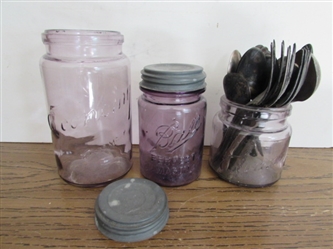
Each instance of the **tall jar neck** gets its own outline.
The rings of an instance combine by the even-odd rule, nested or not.
[[[47,56],[58,58],[98,58],[113,57],[117,56],[122,55],[122,50],[123,36],[119,32],[113,31],[68,30],[46,30],[42,35],[43,43],[45,44]]]
[[[200,100],[201,99],[201,95],[204,91],[204,89],[197,91],[192,92],[176,93],[169,93],[153,91],[150,91],[146,89],[140,88],[143,93],[142,98],[150,102],[163,105],[163,104],[176,105],[187,104],[196,102]]]
[[[224,123],[225,122],[232,126],[236,127],[243,130],[263,132],[274,132],[285,129],[289,125],[287,122],[287,118],[290,116],[292,107],[289,105],[283,107],[275,108],[269,108],[248,106],[235,103],[230,101],[223,95],[220,100],[221,112]]]

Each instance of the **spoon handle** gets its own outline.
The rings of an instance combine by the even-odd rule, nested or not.
[[[261,144],[259,140],[253,136],[240,131],[240,127],[244,125],[248,126],[253,128],[258,126],[258,122],[245,119],[243,118],[247,116],[247,111],[245,110],[237,109],[235,115],[230,125],[231,126],[224,126],[223,137],[222,141],[216,153],[212,157],[211,162],[211,166],[218,172],[222,172],[229,169],[230,170],[232,169],[235,163],[237,158],[243,153],[244,148],[248,148],[249,152],[252,156],[256,156],[258,151],[261,155],[263,154]],[[262,113],[258,113],[256,117],[259,117]],[[253,142],[253,144],[250,143]]]

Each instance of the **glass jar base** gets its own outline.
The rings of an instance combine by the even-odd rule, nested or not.
[[[98,183],[77,183],[70,181],[67,179],[63,177],[59,174],[59,176],[62,180],[68,184],[76,187],[89,188],[94,188],[103,187],[113,182],[122,178],[131,170],[132,166],[131,164],[131,166],[124,174],[106,181]]]
[[[252,188],[259,188],[268,187],[275,184],[281,177],[281,175],[275,177],[271,176],[268,178],[271,178],[269,182],[267,179],[268,176],[266,174],[263,181],[263,177],[259,175],[255,176],[249,177],[244,176],[242,177],[234,172],[228,170],[224,173],[216,172],[216,170],[212,165],[210,161],[210,166],[212,170],[216,173],[219,178],[224,181],[238,186]],[[253,180],[254,178],[258,180]]]
[[[115,180],[118,179],[127,173],[132,168],[131,151],[127,153],[123,152],[123,146],[103,146],[81,145],[69,152],[55,151],[59,176],[68,183],[77,186],[102,186]]]
[[[218,177],[222,180],[231,184],[236,185],[241,187],[254,188],[261,188],[268,187],[273,185],[277,182],[278,182],[279,179],[273,182],[264,184],[263,185],[249,184],[236,181],[233,181],[226,178],[222,176],[218,175]]]
[[[170,180],[164,180],[163,177],[154,175],[152,176],[148,174],[147,174],[141,170],[141,175],[145,178],[156,183],[161,186],[168,187],[178,187],[187,185],[195,181],[199,178],[200,174],[200,173],[194,177],[189,178],[188,176],[186,180],[185,177],[181,181],[180,179],[176,180],[168,179]]]

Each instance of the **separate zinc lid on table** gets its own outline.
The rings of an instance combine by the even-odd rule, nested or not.
[[[166,195],[162,188],[155,183],[146,179],[137,178],[119,180],[110,184],[102,190],[96,201],[95,208],[95,223],[100,232],[110,239],[121,242],[135,242],[144,240],[152,237],[162,230],[166,224],[169,217],[169,210]]]
[[[202,67],[195,65],[190,64],[172,63],[162,63],[160,64],[154,64],[143,67],[145,68],[141,71],[142,77],[141,75],[142,80],[140,83],[141,88],[153,91],[164,92],[177,92],[189,92],[201,90],[205,89],[206,85],[205,79],[206,75]]]

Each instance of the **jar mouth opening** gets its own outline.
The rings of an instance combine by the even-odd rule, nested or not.
[[[106,30],[95,30],[73,29],[47,29],[42,34],[42,39],[44,44],[55,43],[95,43],[115,41],[112,43],[122,44],[124,40],[123,36],[120,32],[116,31]]]
[[[75,29],[46,29],[43,34],[50,34],[69,35],[120,35],[120,32],[116,31],[106,30],[93,30]]]
[[[285,113],[290,113],[292,108],[291,104],[286,105],[281,107],[259,107],[247,105],[239,104],[235,102],[233,102],[227,99],[225,95],[222,95],[220,99],[220,105],[225,104],[237,107],[248,111],[259,112],[269,112],[280,113],[278,112]]]

